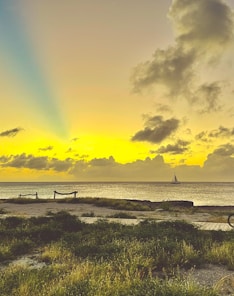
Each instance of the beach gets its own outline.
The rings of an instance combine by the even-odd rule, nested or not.
[[[6,200],[0,200],[0,209],[2,213],[1,217],[8,216],[35,217],[48,215],[50,213],[55,213],[61,211],[66,211],[76,216],[86,223],[93,223],[100,219],[107,219],[112,222],[118,222],[128,224],[134,224],[147,219],[158,221],[168,221],[182,220],[190,223],[194,223],[197,225],[206,223],[206,227],[210,228],[218,224],[223,230],[230,230],[231,228],[227,223],[227,219],[228,213],[234,213],[234,206],[188,206],[190,207],[173,206],[167,209],[164,209],[159,206],[155,206],[156,203],[145,201],[133,201],[141,205],[149,204],[154,209],[150,210],[122,210],[111,208],[107,206],[98,206],[94,204],[78,202],[80,203],[62,203],[55,201],[50,201],[39,203],[27,203],[25,204],[11,203]],[[122,213],[128,215],[129,219],[118,217]]]
[[[168,221],[182,220],[192,224],[203,230],[218,230],[229,231],[232,229],[227,223],[227,215],[234,212],[234,207],[230,206],[192,206],[191,202],[179,201],[176,203],[166,204],[166,209],[164,203],[154,203],[147,201],[133,201],[125,200],[126,204],[136,203],[140,207],[148,205],[153,210],[121,210],[112,208],[109,206],[102,206],[95,204],[86,203],[78,198],[73,204],[68,201],[54,200],[41,201],[31,200],[18,200],[18,202],[25,202],[20,204],[16,201],[13,203],[6,200],[0,200],[0,218],[4,218],[10,216],[14,216],[28,218],[32,217],[49,216],[58,212],[65,211],[77,217],[83,222],[88,224],[97,222],[99,219],[103,220],[130,225],[134,225],[145,220],[152,220],[157,222]],[[206,287],[220,286],[219,290],[226,289],[233,291],[233,285],[229,283],[233,280],[233,272],[222,265],[206,264],[201,268],[192,268],[188,271],[181,270],[184,277],[192,279],[200,285]],[[35,261],[34,255],[27,254],[15,260],[15,264],[20,264],[21,260],[25,264],[29,261]],[[107,200],[111,205],[111,200]],[[188,205],[187,207],[178,205]],[[96,202],[100,200],[96,199]]]

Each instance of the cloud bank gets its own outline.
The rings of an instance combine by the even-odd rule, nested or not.
[[[62,175],[70,176],[70,180],[83,181],[164,181],[170,181],[175,170],[181,181],[233,181],[234,177],[234,145],[227,143],[218,147],[211,153],[207,157],[203,166],[195,165],[178,165],[174,168],[168,163],[166,163],[162,155],[157,155],[153,158],[148,157],[143,160],[138,160],[124,164],[119,163],[111,156],[107,158],[95,158],[88,161],[69,158],[64,159],[52,158],[45,156],[41,157],[30,154],[20,154],[0,157],[0,170],[6,168],[11,168],[16,170],[27,169],[31,171],[36,171],[38,174],[43,176],[48,173],[51,172],[60,179]],[[177,144],[164,146],[158,149],[162,152],[174,154],[180,153],[188,147],[189,143],[178,140]]]

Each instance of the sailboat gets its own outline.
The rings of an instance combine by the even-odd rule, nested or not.
[[[171,180],[171,184],[180,184],[180,183],[177,178],[175,174],[174,173],[174,177],[172,181]]]

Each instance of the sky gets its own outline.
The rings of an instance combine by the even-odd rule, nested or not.
[[[234,0],[51,0],[0,0],[0,181],[156,181],[170,181],[175,172],[180,181],[234,181],[234,13]]]

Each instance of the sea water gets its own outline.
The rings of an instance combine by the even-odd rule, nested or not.
[[[222,206],[234,206],[234,183],[230,182],[188,182],[177,184],[172,184],[165,182],[27,182],[0,182],[0,199],[18,198],[19,195],[32,194],[31,198],[35,198],[35,193],[37,192],[39,198],[54,199],[54,191],[61,193],[68,193],[78,191],[77,198],[91,197],[94,198],[96,197],[107,198],[144,200],[155,201],[163,201],[182,200],[193,201],[195,206],[203,205]],[[67,197],[71,197],[74,195],[56,195],[56,198]]]

